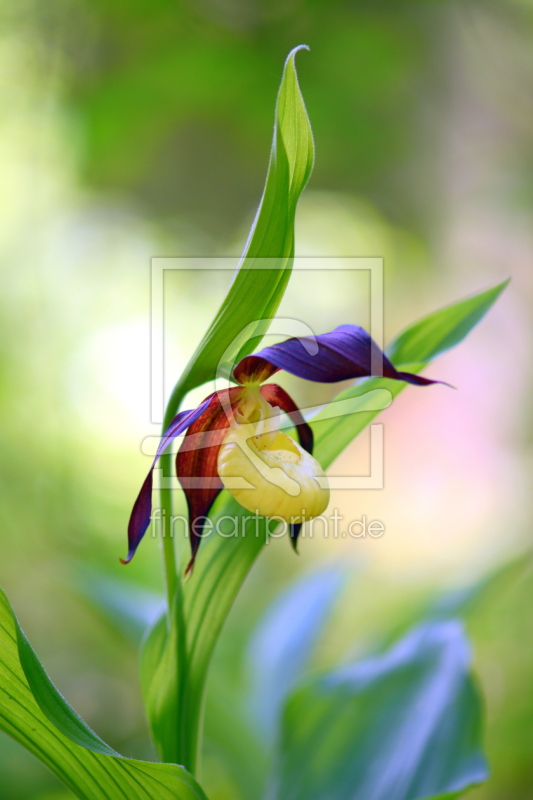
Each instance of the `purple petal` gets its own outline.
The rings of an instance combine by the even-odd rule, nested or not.
[[[132,509],[128,527],[128,543],[129,547],[127,559],[120,559],[123,564],[129,563],[133,556],[150,523],[152,511],[153,470],[160,457],[172,441],[186,430],[205,410],[210,402],[211,396],[208,396],[196,409],[179,412],[174,418],[164,433],[162,437],[153,462]]]
[[[426,385],[438,382],[407,372],[399,372],[362,327],[353,325],[341,325],[331,332],[312,337],[293,338],[263,349],[256,354],[255,369],[260,369],[259,359],[299,377],[316,382],[330,383],[375,375],[408,382],[417,385]]]

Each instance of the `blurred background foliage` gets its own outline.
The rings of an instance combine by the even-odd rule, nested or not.
[[[157,607],[161,590],[158,543],[147,539],[130,568],[120,567],[129,508],[149,464],[141,443],[158,432],[149,409],[150,256],[238,256],[260,196],[271,138],[274,103],[284,58],[291,47],[305,41],[312,49],[298,58],[300,80],[315,134],[318,161],[297,218],[297,255],[385,257],[385,338],[434,308],[512,275],[511,288],[462,348],[433,365],[432,373],[460,389],[408,390],[385,415],[386,483],[383,491],[340,492],[331,500],[345,519],[380,519],[386,532],[380,540],[318,538],[303,543],[297,559],[283,540],[268,546],[241,594],[217,652],[209,691],[204,779],[211,800],[247,797],[235,765],[248,762],[252,781],[267,770],[250,735],[229,737],[238,690],[250,680],[247,643],[258,620],[278,592],[322,563],[346,565],[346,585],[311,659],[315,670],[389,640],[440,602],[464,615],[473,641],[477,672],[486,698],[487,747],[493,778],[469,796],[478,800],[533,798],[531,595],[533,579],[527,563],[531,493],[531,348],[533,165],[533,6],[529,0],[434,2],[278,0],[46,0],[3,0],[0,17],[0,160],[2,168],[0,409],[2,414],[0,508],[2,527],[0,578],[31,641],[59,689],[99,734],[125,755],[153,758],[140,700],[137,660],[138,637]],[[222,298],[228,276],[182,272],[169,275],[166,298],[166,375],[169,390]],[[293,279],[281,311],[324,331],[341,321],[368,324],[368,287],[360,273],[344,281],[299,273]],[[70,795],[18,745],[0,737],[1,800],[66,800]],[[361,436],[334,465],[337,474],[368,471],[368,437]],[[327,401],[328,391],[291,379],[285,383],[303,405]]]

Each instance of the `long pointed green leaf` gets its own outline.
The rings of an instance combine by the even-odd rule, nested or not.
[[[243,253],[236,276],[220,309],[191,359],[176,388],[171,402],[172,416],[185,393],[213,378],[224,353],[248,325],[253,325],[258,321],[271,319],[278,307],[290,277],[294,252],[294,223],[297,201],[307,182],[313,166],[314,150],[311,128],[298,83],[295,65],[295,55],[304,45],[293,49],[287,58],[277,100],[273,141],[265,187],[259,208]],[[242,344],[241,355],[252,351],[257,340],[250,338]],[[258,329],[258,334],[265,335],[265,327]]]
[[[0,589],[0,729],[18,741],[48,767],[80,798],[84,800],[207,800],[205,794],[191,775],[179,765],[144,762],[124,758],[118,755],[90,729],[64,700],[49,679],[20,628],[5,594]]]
[[[423,369],[435,358],[461,342],[490,309],[507,285],[506,281],[490,289],[450,305],[431,314],[409,327],[391,342],[387,349],[387,354],[397,368],[417,372]],[[351,401],[360,402],[362,410],[353,414],[329,418],[326,411],[318,413],[311,422],[315,435],[317,457],[324,467],[328,467],[353,439],[376,417],[379,411],[365,411],[365,398],[370,392],[378,389],[387,390],[393,399],[406,388],[406,384],[379,378],[371,378],[356,383],[338,395],[334,401]]]
[[[398,335],[387,349],[387,354],[396,365],[430,361],[458,344],[478,323],[492,306],[509,283],[510,278],[492,288],[464,299],[427,316]]]

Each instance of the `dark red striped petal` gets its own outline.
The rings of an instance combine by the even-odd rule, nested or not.
[[[211,399],[211,395],[194,410],[179,412],[169,425],[160,441],[154,460],[135,502],[130,517],[128,528],[128,543],[129,547],[127,559],[120,559],[124,565],[130,562],[150,523],[152,506],[153,471],[158,460],[172,441],[186,430],[207,408]]]
[[[288,393],[277,384],[266,384],[260,387],[260,391],[265,400],[273,406],[278,407],[288,414],[294,424],[295,424],[299,440],[302,447],[311,454],[313,450],[313,433],[311,428],[305,421],[300,411],[293,400]]]
[[[190,426],[177,455],[176,462],[177,475],[186,495],[189,517],[189,530],[191,546],[191,558],[186,569],[186,575],[192,570],[201,541],[205,519],[214,501],[223,487],[222,482],[218,476],[217,465],[218,453],[230,423],[234,407],[238,403],[243,391],[242,387],[235,387],[212,395],[209,404]]]
[[[353,325],[341,325],[331,332],[313,337],[292,338],[261,350],[254,358],[253,369],[258,373],[283,369],[294,375],[311,381],[329,383],[375,375],[381,375],[388,378],[406,381],[415,385],[427,385],[438,382],[407,372],[399,372],[362,327]],[[244,371],[249,368],[246,357],[235,368],[234,373],[242,379]]]
[[[251,355],[243,358],[234,369],[233,374],[234,379],[240,384],[253,383],[262,383],[270,378],[279,368],[257,356]]]

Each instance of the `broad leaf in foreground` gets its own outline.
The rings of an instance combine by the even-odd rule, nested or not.
[[[52,684],[19,626],[5,594],[0,589],[0,729],[18,741],[48,767],[82,800],[201,800],[206,800],[205,794],[191,775],[179,765],[144,762],[124,758],[117,754],[88,727],[66,702]]]
[[[452,621],[424,625],[413,631],[387,652],[339,669],[311,682],[293,694],[286,706],[279,743],[277,770],[268,796],[270,800],[422,800],[450,800],[487,777],[487,769],[481,750],[481,718],[480,701],[469,671],[469,649],[460,624]]]

